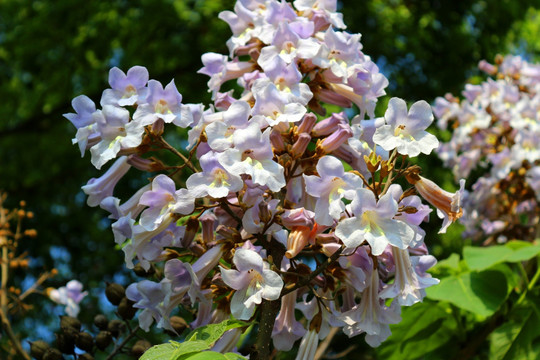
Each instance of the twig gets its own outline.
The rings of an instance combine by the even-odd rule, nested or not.
[[[319,345],[315,354],[314,360],[320,360],[323,356],[332,341],[334,336],[338,333],[339,329],[338,327],[332,327],[329,333],[326,337]]]
[[[324,263],[317,267],[314,271],[304,278],[297,282],[294,286],[290,287],[284,287],[281,293],[281,297],[285,295],[308,284],[331,264],[335,262],[340,256],[344,248],[342,247],[332,254]]]
[[[121,349],[135,336],[137,331],[140,329],[139,325],[137,325],[124,340],[120,344],[116,346],[112,353],[107,356],[106,360],[110,360],[115,356],[116,356]]]
[[[188,158],[187,158],[180,152],[172,146],[164,139],[160,137],[158,138],[163,147],[164,148],[170,151],[183,160],[186,166],[187,166],[194,172],[198,172],[197,170]]]
[[[15,350],[20,356],[26,360],[31,360],[30,356],[23,350],[21,345],[19,341],[13,332],[8,318],[6,314],[1,310],[0,311],[0,319],[2,323],[2,327],[9,338]]]

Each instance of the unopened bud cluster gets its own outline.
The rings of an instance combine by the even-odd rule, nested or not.
[[[188,325],[191,329],[233,317],[243,320],[253,319],[262,300],[282,302],[271,336],[275,349],[287,351],[301,338],[299,354],[313,354],[319,340],[326,338],[331,326],[341,327],[349,337],[365,333],[367,342],[375,347],[390,335],[389,325],[400,321],[400,308],[423,300],[426,287],[439,283],[426,272],[436,262],[425,247],[422,225],[432,211],[415,192],[436,207],[444,221],[441,231],[461,215],[460,191],[452,195],[420,175],[421,169],[410,166],[409,158],[429,153],[438,146],[437,138],[425,130],[434,121],[430,106],[423,100],[409,106],[401,99],[391,98],[384,117],[374,118],[374,108],[388,82],[368,56],[363,53],[359,34],[347,33],[335,1],[307,2],[250,1],[238,1],[233,11],[224,11],[219,16],[230,25],[233,35],[228,42],[230,56],[213,53],[203,54],[200,73],[210,76],[208,86],[215,103],[206,109],[202,104],[185,104],[173,81],[165,87],[150,78],[146,69],[137,65],[125,73],[114,67],[110,72],[110,89],[103,91],[100,110],[84,94],[73,100],[74,113],[64,115],[77,127],[75,142],[83,153],[90,148],[93,163],[98,169],[110,160],[116,160],[100,178],[91,179],[83,188],[90,206],[99,206],[110,213],[115,240],[124,250],[126,266],[141,275],[153,274],[153,280],[145,279],[126,287],[126,296],[139,311],[139,325],[146,330],[153,324],[179,334],[178,323],[173,315],[181,306],[195,311],[195,320]],[[125,201],[114,196],[114,188],[132,167],[149,172],[151,181]],[[187,149],[172,147],[162,136],[178,127],[187,129]],[[213,348],[225,352],[233,350],[243,330],[233,328]],[[350,119],[344,111],[326,114],[327,104],[357,108],[360,114]],[[175,155],[179,162],[166,164],[161,155],[166,151]],[[221,92],[233,79],[243,90]],[[404,190],[396,181],[400,177],[413,186]],[[295,318],[295,308],[303,311],[303,319]]]

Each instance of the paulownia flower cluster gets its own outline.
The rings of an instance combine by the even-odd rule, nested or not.
[[[368,344],[377,346],[390,335],[389,325],[400,322],[400,308],[423,300],[425,288],[439,283],[426,272],[436,261],[424,244],[425,231],[420,227],[432,211],[416,193],[436,207],[444,222],[442,230],[461,215],[460,191],[452,195],[420,175],[421,168],[409,164],[409,158],[429,153],[438,146],[438,140],[425,129],[434,121],[430,106],[422,100],[408,108],[404,100],[392,97],[384,117],[375,118],[374,109],[388,82],[368,56],[363,53],[359,34],[346,33],[341,13],[336,12],[336,1],[297,0],[291,3],[268,0],[240,0],[231,11],[224,11],[218,16],[229,24],[234,35],[228,40],[229,54],[204,53],[200,72],[210,77],[208,84],[213,106],[184,103],[173,81],[165,86],[150,77],[145,67],[135,66],[125,73],[117,68],[110,69],[110,89],[104,90],[99,110],[91,99],[82,95],[73,100],[74,113],[64,115],[78,128],[75,140],[83,154],[89,148],[96,169],[113,160],[107,172],[83,186],[89,204],[109,211],[116,243],[122,246],[127,267],[163,268],[161,281],[144,280],[130,285],[125,292],[139,310],[140,326],[147,331],[152,324],[171,330],[170,317],[180,307],[191,308],[195,314],[192,329],[229,318],[261,321],[258,343],[272,339],[274,348],[287,352],[299,340],[298,359],[312,359],[319,341],[327,336],[332,326],[339,327],[350,337],[365,333]],[[132,167],[150,173],[150,182],[125,201],[114,196],[114,188]],[[233,351],[243,328],[232,329],[213,347],[219,351]],[[186,150],[173,147],[164,138],[165,130],[172,134],[177,126],[187,130]],[[165,151],[173,153],[179,162],[167,165],[160,155]],[[326,114],[328,103],[351,110]],[[273,315],[263,305],[279,302]],[[225,91],[234,79],[241,90]],[[404,188],[396,182],[399,177],[413,186]],[[300,320],[295,314],[296,308],[306,316]],[[359,114],[349,119],[356,109]]]
[[[460,100],[449,94],[436,100],[434,111],[438,119],[438,126],[443,129],[452,128],[453,134],[450,142],[442,144],[439,154],[446,166],[451,167],[456,178],[467,177],[475,173],[480,175],[463,200],[465,216],[460,219],[467,229],[462,235],[487,243],[502,242],[515,238],[533,241],[538,235],[536,227],[540,220],[540,65],[529,63],[520,57],[509,55],[505,57],[497,56],[495,65],[481,60],[479,68],[493,77],[478,85],[467,84],[463,93],[464,99]]]

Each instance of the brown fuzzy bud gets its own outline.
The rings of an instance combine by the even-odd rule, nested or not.
[[[108,325],[108,331],[116,338],[118,338],[120,334],[124,332],[125,328],[125,324],[121,321],[116,319],[111,321],[110,321]]]
[[[172,328],[174,329],[177,334],[181,334],[187,327],[188,325],[186,321],[181,317],[178,316],[174,316],[170,318],[170,323]]]
[[[105,289],[106,296],[110,303],[114,305],[119,305],[120,302],[125,295],[125,290],[123,286],[119,284],[115,283],[107,283],[106,290]]]
[[[80,332],[77,338],[75,343],[78,348],[85,351],[89,352],[92,351],[94,345],[94,341],[93,337],[90,333],[86,332]]]
[[[42,358],[42,360],[62,360],[63,358],[62,354],[58,349],[52,348],[50,348],[46,350]]]
[[[38,360],[42,360],[43,356],[46,351],[50,346],[45,342],[41,340],[39,340],[34,342],[30,342],[30,352],[31,356]]]
[[[79,355],[78,360],[94,360],[94,358],[91,354],[85,353],[81,355]]]
[[[96,337],[96,345],[99,350],[103,351],[111,344],[112,340],[112,334],[108,331],[100,331]]]
[[[146,340],[138,340],[133,346],[131,349],[131,355],[136,357],[137,358],[141,357],[152,345],[151,343]]]
[[[118,306],[118,314],[123,318],[121,319],[129,320],[133,318],[137,310],[137,309],[133,307],[134,302],[133,302],[125,297],[124,297]]]
[[[106,316],[102,314],[99,314],[94,317],[94,324],[98,329],[102,330],[106,330],[108,326],[108,322],[109,322]]]

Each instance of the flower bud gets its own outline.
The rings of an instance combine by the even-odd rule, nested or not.
[[[103,351],[109,346],[112,341],[112,334],[108,331],[100,331],[96,337],[96,346],[97,346],[99,350]]]
[[[141,357],[152,345],[151,343],[146,340],[138,340],[133,346],[130,351],[131,355],[136,357],[137,358]]]
[[[151,131],[152,133],[157,136],[161,136],[163,134],[164,130],[164,123],[163,119],[158,119],[152,124]]]
[[[317,146],[317,150],[326,153],[330,153],[341,146],[344,143],[353,135],[352,131],[349,125],[345,124],[339,124],[337,131],[336,131],[327,137]]]
[[[498,70],[497,66],[495,66],[491,64],[484,60],[481,60],[478,65],[478,68],[486,73],[490,75],[494,75],[496,74]]]
[[[272,145],[273,149],[275,153],[280,153],[285,151],[286,147],[281,134],[278,130],[274,129],[270,134],[270,141]]]
[[[297,141],[293,144],[291,151],[292,157],[297,158],[304,154],[304,153],[308,146],[311,140],[311,136],[309,134],[305,133],[301,133],[298,137]]]
[[[44,354],[50,346],[45,342],[41,340],[39,340],[34,342],[30,342],[30,352],[31,356],[38,360],[40,360],[43,358]]]
[[[303,118],[296,131],[297,134],[305,133],[309,134],[312,130],[317,120],[317,118],[315,114],[311,113],[307,113]]]
[[[214,241],[215,237],[214,227],[217,220],[217,218],[213,213],[209,212],[205,212],[199,219],[200,219],[202,230],[202,238],[204,243],[207,244],[213,241]]]
[[[117,306],[125,295],[125,290],[123,286],[119,284],[115,283],[107,283],[106,290],[105,289],[106,296],[110,303]]]
[[[106,316],[102,314],[99,314],[94,317],[94,324],[98,329],[102,330],[106,330],[108,326],[108,320]]]
[[[93,337],[90,333],[86,332],[80,332],[77,337],[75,344],[79,349],[89,352],[93,350],[92,349],[94,345],[94,341]]]
[[[62,360],[63,358],[62,354],[58,349],[52,348],[50,348],[46,350],[42,358],[42,360]]]
[[[160,161],[152,157],[147,159],[135,154],[128,156],[128,164],[141,171],[154,172],[160,171],[164,169],[164,164]]]
[[[312,128],[311,135],[314,137],[318,137],[328,135],[336,131],[338,124],[346,122],[345,118],[342,114],[338,113],[333,113],[330,117],[320,121]]]
[[[78,360],[94,360],[94,358],[91,354],[87,353],[85,353],[80,355],[79,354]]]
[[[128,320],[132,319],[135,314],[137,310],[137,309],[133,307],[134,302],[133,302],[125,297],[124,297],[118,306],[118,313],[124,320]]]

